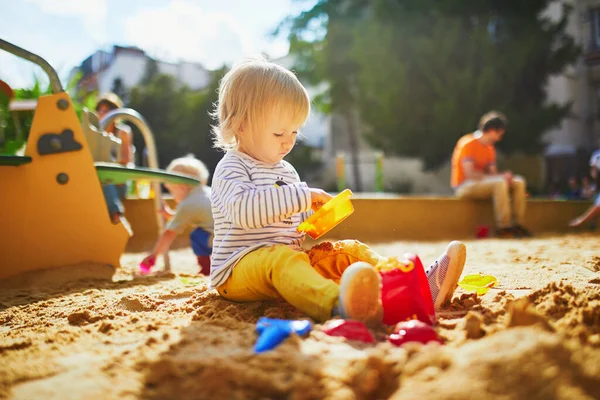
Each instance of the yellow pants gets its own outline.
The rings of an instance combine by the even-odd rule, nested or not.
[[[397,267],[400,262],[395,257],[385,258],[372,251],[366,244],[353,240],[333,242],[325,242],[315,246],[307,252],[297,251],[286,245],[277,245],[258,249],[243,257],[236,265],[227,281],[216,289],[220,295],[229,300],[237,302],[246,302],[266,300],[283,299],[317,321],[329,320],[339,295],[339,281],[345,269],[354,262],[363,261],[372,265],[378,270]]]

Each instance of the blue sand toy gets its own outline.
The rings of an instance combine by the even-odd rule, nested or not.
[[[261,317],[258,321],[256,326],[256,330],[259,336],[254,348],[255,353],[261,353],[272,349],[276,347],[286,339],[290,334],[294,333],[300,335],[308,334],[312,328],[312,322],[305,320],[288,320],[274,319],[265,317]]]

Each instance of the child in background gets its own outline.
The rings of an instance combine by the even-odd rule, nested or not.
[[[214,129],[215,146],[227,151],[214,173],[211,198],[215,223],[215,234],[210,283],[226,300],[247,302],[282,298],[318,322],[338,316],[369,323],[380,323],[383,313],[381,302],[381,279],[377,269],[391,265],[400,267],[402,263],[395,258],[382,257],[360,242],[351,240],[320,244],[305,253],[301,248],[305,235],[296,231],[297,227],[309,214],[332,198],[323,190],[309,187],[301,181],[294,167],[283,159],[293,148],[300,128],[309,116],[310,102],[307,92],[294,74],[282,67],[264,60],[251,60],[234,67],[222,80],[215,114],[219,124]],[[464,244],[453,241],[446,251],[427,271],[436,308],[451,298],[463,268],[466,251]]]
[[[201,181],[200,185],[194,186],[183,184],[165,184],[177,204],[175,212],[166,205],[162,213],[170,220],[151,253],[142,261],[142,265],[153,265],[157,256],[167,251],[175,238],[191,226],[195,228],[190,235],[191,246],[196,256],[200,269],[199,273],[208,276],[210,272],[210,256],[212,251],[213,229],[213,219],[210,201],[210,188],[206,186],[209,176],[209,172],[203,163],[191,155],[173,160],[167,167],[167,171],[190,175]]]
[[[588,200],[593,199],[596,191],[596,186],[592,182],[588,176],[584,176],[582,179],[581,197],[586,200]]]
[[[567,200],[578,200],[582,198],[582,191],[579,185],[578,181],[576,177],[571,177],[568,181],[568,187],[566,192],[566,196]]]
[[[574,227],[580,227],[591,223],[594,230],[596,229],[595,221],[600,215],[600,194],[596,194],[593,205],[580,216],[576,218],[569,223],[569,226]],[[600,187],[600,150],[596,150],[592,155],[589,162],[590,168],[590,174],[595,183],[596,188]]]
[[[103,191],[111,220],[115,224],[120,221],[130,230],[129,225],[124,216],[124,209],[123,202],[127,190],[126,185],[116,185],[108,184],[103,186]],[[120,159],[116,161],[123,166],[128,166],[133,164],[134,158],[133,154],[132,133],[130,127],[124,124],[116,122],[112,122],[106,129],[106,133],[121,140],[121,144]],[[100,121],[110,112],[117,109],[122,108],[123,104],[120,98],[115,94],[110,92],[101,95],[96,105],[96,112]]]

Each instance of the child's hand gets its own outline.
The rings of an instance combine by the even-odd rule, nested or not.
[[[326,192],[320,189],[312,188],[310,188],[311,196],[312,207],[313,211],[316,211],[333,198],[333,197]]]

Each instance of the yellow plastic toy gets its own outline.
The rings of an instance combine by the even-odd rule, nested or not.
[[[309,235],[312,239],[318,239],[343,221],[355,211],[350,200],[353,194],[350,189],[346,189],[325,204],[317,211],[298,226],[297,231],[304,232]]]
[[[469,292],[475,292],[479,295],[483,295],[487,293],[490,289],[496,286],[498,282],[497,277],[490,275],[473,274],[464,277],[457,285]]]

